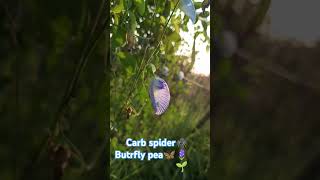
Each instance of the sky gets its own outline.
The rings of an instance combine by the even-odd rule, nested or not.
[[[316,0],[305,1],[297,0],[272,0],[270,8],[268,14],[270,18],[270,23],[268,29],[268,34],[274,38],[281,39],[292,39],[303,42],[307,45],[311,46],[315,44],[317,40],[320,40],[320,25],[318,17],[320,17],[320,1]],[[192,71],[197,74],[208,75],[210,74],[210,52],[206,51],[206,44],[199,39],[202,37],[198,37],[196,41],[196,51],[199,51],[196,57],[196,61]],[[180,35],[190,46],[181,45],[180,50],[176,53],[191,56],[193,39],[194,29],[195,26],[199,25],[202,27],[199,20],[195,25],[189,20],[188,26],[189,32],[181,31]],[[210,36],[210,27],[209,25],[207,31]],[[181,11],[182,15],[185,14]]]
[[[199,35],[196,40],[196,51],[197,51],[195,63],[192,70],[193,73],[208,76],[210,75],[210,51],[206,51],[206,46],[207,46],[209,42],[205,43],[202,42],[201,39],[204,39],[203,35]],[[179,55],[185,55],[191,57],[193,43],[193,39],[195,31],[194,32],[194,27],[199,26],[201,27],[200,31],[203,31],[202,27],[201,22],[199,19],[196,24],[193,24],[191,20],[190,19],[187,25],[188,27],[189,32],[180,31],[180,35],[184,41],[186,41],[189,46],[182,44],[181,45],[177,53]],[[207,33],[210,38],[210,26],[208,26],[207,29]],[[180,11],[181,15],[182,13],[182,18],[184,17],[184,13]],[[207,19],[209,21],[210,19],[210,15]],[[179,14],[178,12],[177,15]]]
[[[268,34],[274,38],[281,39],[293,39],[298,41],[303,42],[307,45],[311,46],[315,44],[317,40],[320,40],[320,25],[318,17],[320,17],[320,1],[316,0],[309,1],[293,0],[272,0],[270,8],[268,14],[270,18],[270,23],[268,29]],[[202,37],[198,37],[196,41],[196,51],[199,51],[196,57],[196,61],[192,71],[197,74],[208,75],[210,74],[210,52],[206,52],[206,45],[199,39]],[[190,46],[181,45],[180,49],[177,54],[181,54],[191,56],[193,39],[194,30],[193,28],[198,25],[202,26],[199,20],[194,26],[190,19],[188,25],[189,32],[182,31],[180,34],[183,38]],[[210,36],[210,25],[207,30]]]
[[[316,0],[309,1],[293,0],[272,0],[270,8],[268,14],[270,18],[270,23],[268,29],[268,34],[275,38],[280,39],[294,39],[305,43],[311,46],[315,44],[316,40],[320,40],[320,25],[319,21],[317,17],[320,17],[320,1]],[[196,40],[196,51],[198,51],[196,57],[196,61],[192,70],[193,73],[209,76],[210,74],[210,52],[205,50],[207,45],[201,41],[202,35],[200,35]],[[189,19],[188,26],[189,32],[180,31],[180,35],[184,41],[186,41],[189,46],[181,44],[179,51],[178,49],[177,55],[186,55],[191,57],[192,48],[194,31],[194,27],[198,26],[202,27],[199,20],[195,25]],[[207,34],[210,35],[210,25],[207,29]],[[180,11],[183,19],[184,13]],[[210,20],[210,15],[207,19]]]
[[[320,0],[310,0],[306,1],[298,0],[272,0],[270,9],[268,13],[270,17],[269,34],[275,38],[282,39],[293,39],[304,42],[308,45],[313,45],[315,42],[315,40],[319,40],[320,36],[320,25],[318,17],[320,17]]]
[[[320,25],[318,17],[320,17],[320,1],[316,0],[305,1],[297,0],[272,0],[270,8],[268,14],[270,16],[269,33],[273,38],[282,39],[292,39],[303,42],[307,45],[312,46],[320,39]],[[196,57],[196,61],[192,70],[194,73],[208,76],[210,73],[210,52],[206,52],[206,43],[203,43],[200,39],[204,37],[199,36],[196,41],[196,51],[199,51]],[[191,57],[194,29],[195,26],[200,25],[202,28],[200,20],[194,25],[189,19],[188,26],[189,32],[181,31],[180,36],[190,45],[188,46],[182,44],[178,53],[179,54],[187,55]],[[207,34],[210,35],[210,27],[208,25]],[[210,20],[210,17],[207,19]]]

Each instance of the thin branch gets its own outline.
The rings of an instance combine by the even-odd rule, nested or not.
[[[191,58],[191,62],[189,66],[186,71],[186,74],[188,74],[192,69],[195,63],[195,59],[196,53],[195,48],[196,44],[195,44],[197,36],[194,35],[193,44]]]
[[[198,130],[198,129],[202,128],[205,123],[209,120],[210,120],[210,108],[206,113],[198,122],[195,128],[192,130],[191,134],[192,134]]]
[[[142,72],[144,70],[154,57],[160,46],[165,33],[169,23],[173,15],[177,8],[180,1],[181,0],[178,0],[166,23],[164,27],[164,29],[160,37],[160,39],[157,45],[154,50],[149,57],[146,62],[146,63],[141,66],[138,71],[135,80],[133,81],[133,85],[132,85],[127,97],[123,106],[119,111],[118,115],[117,115],[116,119],[118,119],[124,107],[130,99],[134,91],[135,90]]]
[[[73,153],[77,158],[80,162],[82,166],[82,168],[87,166],[87,163],[86,163],[84,158],[81,152],[72,142],[63,132],[62,135],[62,136],[67,143],[72,149],[74,153]]]
[[[96,152],[89,163],[88,163],[87,167],[87,171],[89,171],[93,169],[96,165],[102,154],[104,154],[105,151],[104,151],[106,148],[106,144],[107,144],[109,140],[107,136],[106,137],[105,139],[98,148]]]
[[[251,56],[243,50],[239,49],[236,54],[241,58],[248,61],[248,62],[253,64],[254,65],[258,66],[264,70],[270,72],[275,75],[277,75],[277,76],[287,80],[292,83],[300,85],[307,88],[315,90],[316,92],[320,92],[320,87],[315,84],[317,83],[313,83],[306,79],[302,79],[298,76],[290,72],[284,68],[271,63],[264,59],[258,58]]]
[[[203,85],[199,83],[198,83],[195,81],[185,78],[184,79],[191,84],[203,89],[207,91],[210,91],[210,89],[209,89]]]

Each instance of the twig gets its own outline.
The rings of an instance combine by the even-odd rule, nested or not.
[[[109,140],[107,136],[106,137],[105,139],[98,148],[95,154],[94,152],[94,155],[96,156],[93,156],[90,162],[89,164],[88,162],[87,168],[86,170],[88,171],[93,169],[97,163],[100,158],[100,156],[106,151],[104,151],[106,148],[106,146]]]
[[[81,152],[72,142],[68,137],[67,138],[63,132],[62,135],[62,136],[64,139],[69,145],[73,150],[74,154],[78,159],[82,165],[82,168],[87,166],[87,163],[86,163],[84,158]]]
[[[195,43],[197,36],[194,35],[193,44],[191,58],[191,62],[187,70],[186,69],[186,74],[188,74],[192,69],[195,63],[195,57],[196,53],[195,50],[195,46],[196,44]]]
[[[204,125],[206,121],[210,120],[210,108],[205,115],[199,120],[195,128],[192,132],[193,133],[198,129],[199,129]]]
[[[185,78],[184,78],[186,81],[196,86],[205,90],[209,91],[211,90],[201,84],[189,79]]]
[[[271,63],[263,59],[258,59],[255,57],[250,56],[249,54],[240,49],[237,51],[237,55],[243,59],[257,66],[258,66],[266,71],[273,73],[273,74],[285,79],[295,84],[301,85],[308,88],[315,90],[317,92],[319,92],[320,91],[320,87],[312,83],[308,80],[299,78],[297,75],[291,73],[284,68]]]
[[[142,72],[151,61],[154,56],[158,50],[158,49],[160,46],[165,33],[169,23],[174,13],[177,8],[180,1],[181,0],[178,0],[175,6],[166,23],[164,27],[164,29],[160,37],[160,39],[157,45],[154,50],[151,54],[144,65],[143,63],[140,70],[140,67],[137,73],[136,78],[134,81],[133,85],[132,85],[127,97],[123,106],[119,111],[118,115],[117,115],[116,119],[118,119],[124,107],[127,103],[131,97],[132,95],[132,94],[136,88],[137,84]]]

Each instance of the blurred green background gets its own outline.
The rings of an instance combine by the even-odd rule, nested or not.
[[[177,55],[176,53],[185,41],[181,35],[182,31],[189,32],[191,27],[195,32],[191,41],[202,35],[203,43],[209,43],[209,37],[206,32],[210,21],[208,6],[208,1],[195,1],[195,6],[197,10],[197,25],[188,26],[189,18],[181,12],[179,8],[174,8],[178,1],[130,0],[111,1],[111,32],[110,36],[111,54],[111,88],[110,95],[111,99],[110,120],[111,137],[110,152],[111,179],[208,179],[210,148],[210,80],[209,76],[194,74],[191,70],[196,61],[197,46],[190,44],[191,50],[184,55]],[[161,138],[176,139],[185,138],[187,142],[186,156],[189,163],[182,174],[180,169],[174,164],[180,161],[177,156],[179,150],[175,148],[159,148],[152,150],[147,147],[137,148],[129,148],[125,146],[125,140],[129,138],[151,140]],[[148,93],[150,83],[156,74],[167,82],[170,90],[171,98],[168,110],[162,116],[155,116]],[[164,152],[176,150],[175,160],[157,160],[147,161],[114,159],[114,150],[133,151],[137,149],[146,152]],[[206,62],[210,59],[201,59]],[[165,23],[170,19],[168,25]],[[185,78],[181,77],[182,72]]]
[[[218,57],[215,61],[214,86],[214,142],[212,146],[214,167],[211,175],[212,179],[244,179],[248,180],[265,179],[293,180],[298,179],[319,179],[320,132],[319,113],[320,87],[319,60],[319,42],[311,46],[297,39],[284,37],[278,38],[269,32],[273,21],[269,16],[275,16],[277,23],[282,23],[283,27],[291,23],[283,20],[292,7],[291,1],[283,2],[284,7],[274,7],[282,10],[282,14],[274,15],[271,9],[273,1],[269,0],[251,1],[215,1],[214,30],[217,38],[214,45],[214,54]],[[298,29],[287,30],[289,34],[308,33],[307,27],[301,26],[302,22],[311,20],[303,18],[303,14],[311,14],[315,12],[307,8],[307,2],[301,2],[301,7],[295,7],[300,13],[299,20],[290,17]],[[319,25],[315,21],[312,25]],[[229,32],[226,38],[225,31]]]
[[[107,57],[104,31],[108,13],[106,9],[107,5],[104,1],[71,0],[67,1],[58,0],[52,1],[29,0],[23,1],[1,1],[0,54],[0,112],[1,118],[0,123],[1,131],[0,157],[1,161],[0,168],[0,179],[5,180],[21,179],[36,180],[52,179],[59,180],[62,173],[65,179],[103,179],[106,175],[106,158],[101,154],[105,151],[106,141],[106,104],[107,100],[106,87],[105,62]]]

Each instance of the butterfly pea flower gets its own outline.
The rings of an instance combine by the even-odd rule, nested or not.
[[[167,109],[169,105],[170,101],[170,93],[168,85],[165,81],[159,77],[154,77],[156,78],[152,80],[150,84],[149,93],[149,95],[151,100],[152,106],[154,110],[156,115],[160,115],[164,113]]]

